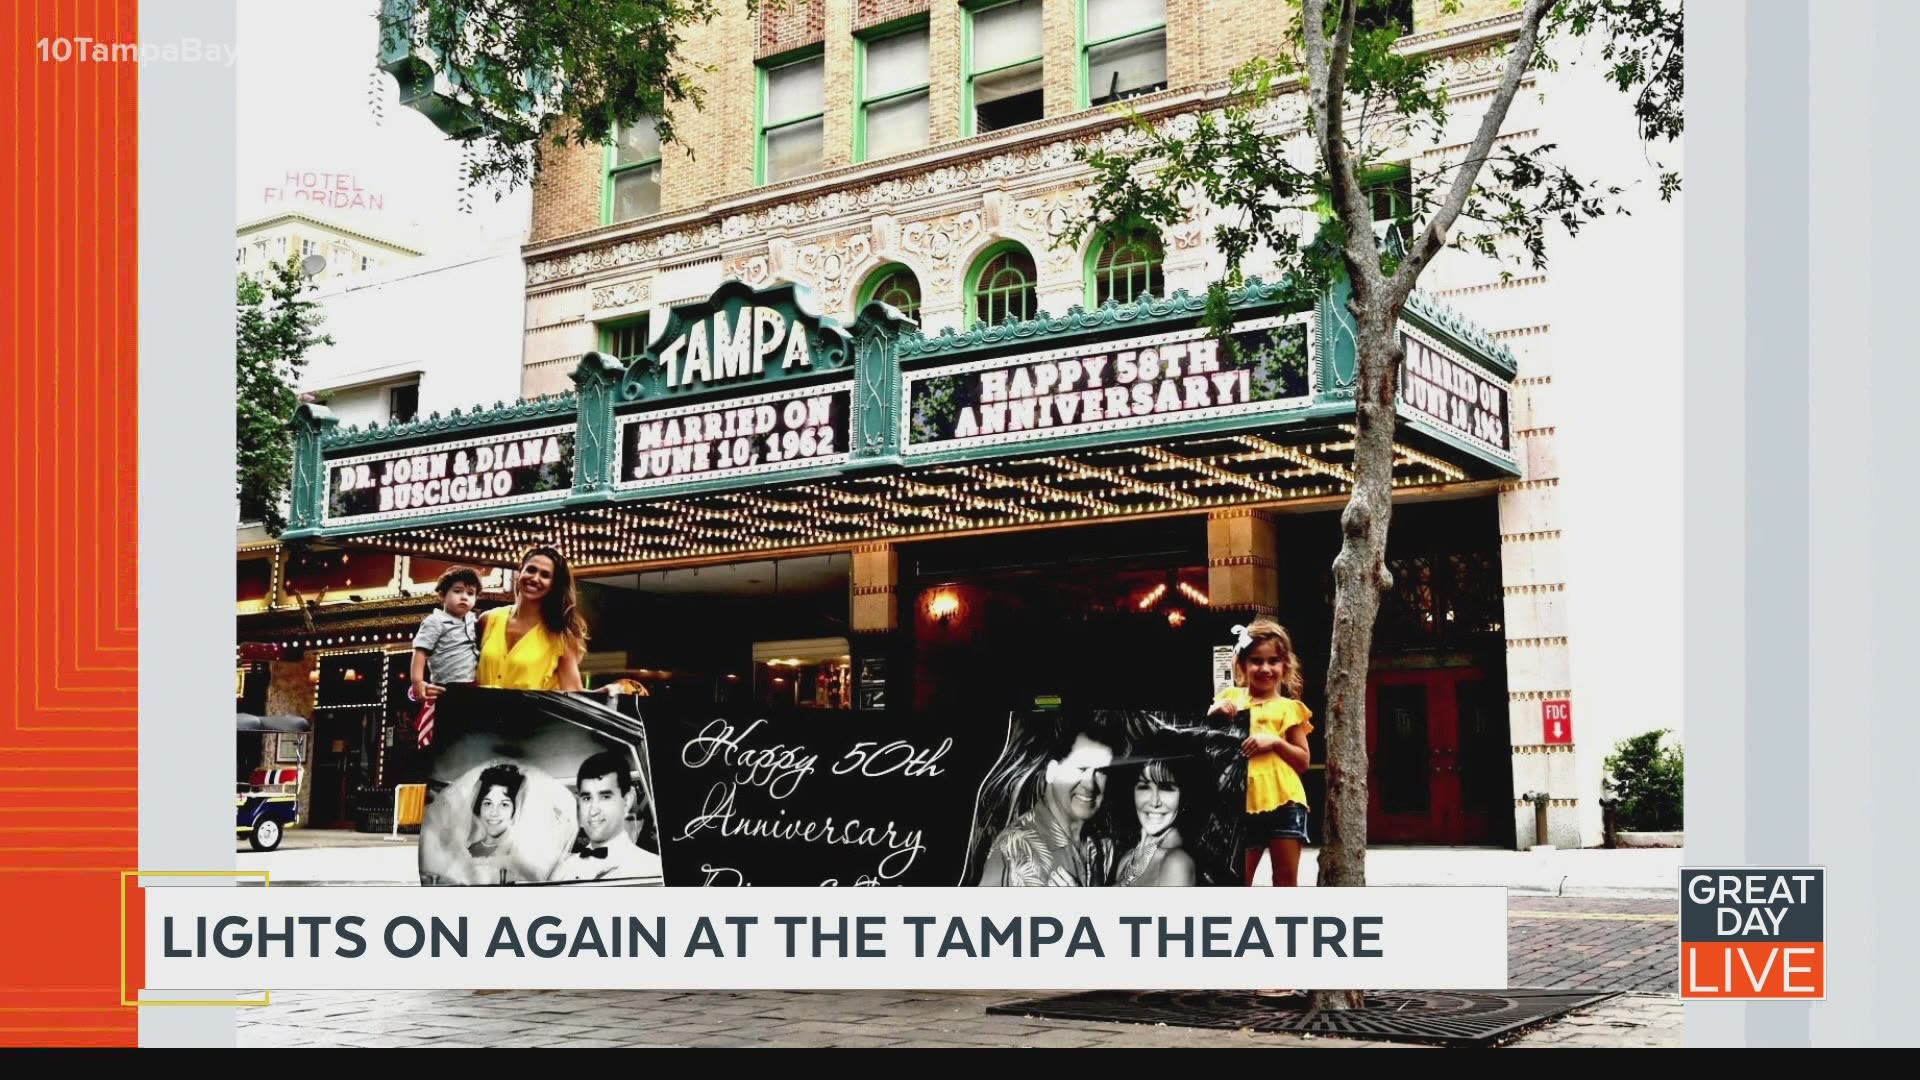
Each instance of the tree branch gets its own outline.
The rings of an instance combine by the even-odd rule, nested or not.
[[[1502,82],[1482,116],[1479,130],[1466,155],[1466,162],[1486,159],[1503,125],[1525,74],[1533,63],[1540,25],[1555,0],[1527,0],[1519,35],[1512,45]],[[1460,169],[1447,195],[1425,227],[1416,238],[1412,248],[1389,284],[1392,296],[1403,301],[1425,267],[1446,243],[1448,232],[1467,201],[1480,171],[1480,166]]]

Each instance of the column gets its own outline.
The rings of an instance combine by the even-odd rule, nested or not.
[[[1208,521],[1209,606],[1216,611],[1243,611],[1270,616],[1276,614],[1279,596],[1276,532],[1271,514],[1243,507],[1211,512]]]

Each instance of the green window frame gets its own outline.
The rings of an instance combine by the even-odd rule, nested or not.
[[[1362,169],[1359,175],[1360,184],[1370,206],[1370,218],[1376,225],[1384,221],[1391,222],[1404,247],[1410,243],[1415,215],[1410,164],[1404,163],[1390,163]],[[1323,190],[1317,198],[1315,209],[1322,221],[1334,218],[1330,193]]]
[[[1084,109],[1165,89],[1168,84],[1168,44],[1164,2],[1160,8],[1160,21],[1152,24],[1140,23],[1094,39],[1090,25],[1090,10],[1098,8],[1108,0],[1076,0],[1076,36],[1078,41],[1077,108]],[[1096,62],[1095,53],[1115,54],[1149,45],[1155,37],[1159,43],[1161,81],[1111,95],[1094,95],[1091,72]]]
[[[854,98],[855,108],[854,162],[864,162],[870,159],[869,120],[872,110],[908,109],[917,99],[927,133],[919,145],[885,149],[879,156],[886,157],[922,149],[932,143],[930,102],[931,62],[930,21],[924,13],[890,23],[863,33],[855,38]],[[925,42],[929,58],[927,68],[918,84],[896,87],[869,97],[867,74],[869,51],[876,44],[917,34]]]
[[[1397,36],[1407,36],[1414,32],[1415,7],[1414,0],[1359,0],[1355,20],[1356,29],[1364,32],[1392,27],[1398,30]]]
[[[976,99],[976,84],[979,80],[1011,76],[1032,65],[1038,70],[1042,106],[1035,120],[1044,118],[1044,14],[1040,0],[975,0],[963,3],[961,49],[962,97],[961,137],[970,137],[983,132],[1018,126],[1018,123],[1006,123],[983,129],[979,126]],[[1018,4],[1030,4],[1040,22],[1041,36],[1037,52],[1010,60],[1003,58],[991,68],[975,70],[975,22],[981,16],[994,10],[1012,6]]]
[[[605,149],[601,225],[644,218],[660,212],[662,156],[657,131],[649,147],[643,139],[625,161],[621,160],[623,135],[621,126],[616,124],[611,139]],[[651,191],[652,208],[643,208],[630,213],[621,213],[618,190],[622,183],[644,182],[650,172],[652,180]],[[647,118],[642,122],[651,126],[653,119]],[[640,202],[646,202],[643,194]]]
[[[823,46],[813,45],[801,50],[762,60],[757,65],[757,83],[755,109],[756,146],[755,153],[755,185],[793,179],[817,173],[824,167],[825,150],[824,142],[825,82]],[[812,112],[792,112],[769,118],[770,83],[775,73],[801,65],[818,65],[820,72],[819,98]],[[804,135],[808,126],[819,129],[820,151],[812,169],[771,177],[770,140]]]
[[[891,305],[917,322],[922,301],[920,282],[912,269],[901,263],[888,263],[869,274],[860,291],[856,311],[877,300]]]
[[[598,325],[599,351],[628,364],[646,349],[649,342],[649,317],[644,315],[608,321]]]
[[[1145,296],[1163,298],[1166,294],[1164,279],[1165,247],[1156,231],[1145,227],[1126,232],[1113,230],[1103,233],[1087,253],[1085,279],[1087,304],[1090,309],[1102,306],[1110,299],[1122,304],[1131,303]]]
[[[1033,318],[1037,312],[1037,266],[1031,253],[1017,241],[1006,240],[993,244],[974,259],[966,279],[969,311],[975,322],[997,326],[1010,317],[1025,320]]]

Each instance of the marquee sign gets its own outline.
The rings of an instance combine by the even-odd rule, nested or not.
[[[853,387],[850,378],[828,384],[669,409],[654,409],[622,416],[617,422],[620,458],[616,489],[639,489],[683,482],[783,472],[799,468],[842,464],[848,460]]]
[[[1187,421],[1241,416],[1305,406],[1311,402],[1308,373],[1313,352],[1314,318],[1311,312],[1251,320],[1236,326],[1231,352],[1200,328],[906,372],[903,379],[903,453],[910,456],[973,447],[1021,444],[1083,434],[1131,430]]]
[[[574,422],[492,435],[327,461],[326,525],[369,523],[429,516],[454,510],[495,509],[567,494],[573,485],[575,426]]]
[[[774,381],[829,373],[848,364],[850,340],[845,328],[809,309],[804,291],[790,284],[756,292],[737,282],[728,282],[706,300],[673,308],[663,330],[628,370],[622,395],[628,400],[643,399],[653,402],[711,392],[735,392]]]
[[[1511,428],[1511,385],[1482,367],[1471,364],[1426,335],[1407,327],[1403,332],[1405,351],[1398,397],[1398,411],[1420,427],[1442,432],[1510,463],[1515,461]]]

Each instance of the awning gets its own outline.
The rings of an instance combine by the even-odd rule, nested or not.
[[[574,376],[580,392],[383,428],[341,430],[324,408],[304,405],[298,417],[294,510],[287,538],[358,545],[491,565],[511,564],[530,543],[554,542],[584,571],[985,531],[1345,497],[1352,479],[1354,356],[1350,321],[1335,295],[1306,306],[1256,279],[1232,297],[1237,316],[1231,343],[1218,342],[1203,325],[1205,299],[1184,294],[923,338],[894,308],[871,303],[849,328],[816,314],[798,285],[756,291],[730,281],[705,302],[674,308],[659,336],[630,365],[590,352]],[[1409,492],[1497,482],[1520,475],[1512,429],[1513,355],[1453,313],[1417,297],[1406,308],[1394,485]]]

